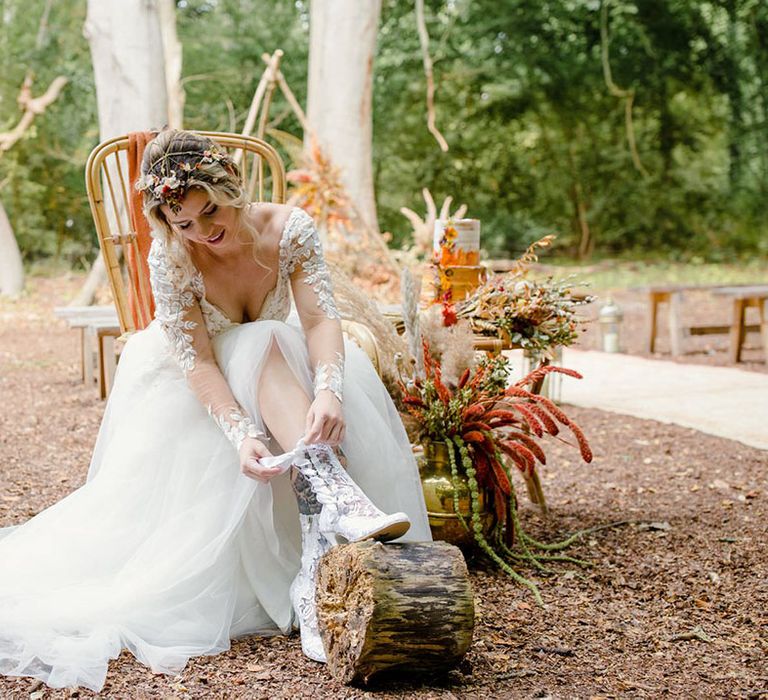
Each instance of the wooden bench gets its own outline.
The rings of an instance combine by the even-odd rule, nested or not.
[[[69,327],[80,330],[81,358],[81,379],[90,386],[96,381],[101,399],[106,398],[112,385],[116,366],[116,358],[115,339],[122,335],[114,306],[108,306],[64,307],[54,307],[54,315],[66,321]]]
[[[683,285],[657,285],[643,288],[649,295],[650,319],[649,325],[648,352],[654,353],[658,334],[658,309],[661,304],[668,303],[670,307],[669,314],[669,328],[671,352],[672,356],[681,356],[684,337],[693,335],[730,334],[732,338],[731,357],[734,362],[739,362],[740,352],[746,333],[759,331],[763,327],[763,343],[765,348],[764,311],[761,311],[761,325],[746,325],[744,311],[747,306],[757,306],[762,309],[755,295],[759,295],[759,290],[768,290],[768,286]],[[730,325],[701,325],[687,326],[683,324],[681,316],[681,303],[685,291],[708,291],[717,295],[738,296],[745,291],[746,297],[742,300],[734,299],[734,315]],[[738,352],[734,354],[733,342],[737,342]],[[747,305],[741,307],[741,300]],[[741,309],[737,314],[737,305]],[[766,292],[762,296],[764,302]]]
[[[726,297],[732,301],[732,317],[730,329],[730,358],[733,363],[738,363],[741,358],[742,349],[746,334],[750,330],[760,330],[762,341],[764,360],[768,364],[768,312],[766,308],[766,300],[768,300],[768,285],[754,285],[752,286],[743,286],[723,287],[713,290],[714,295]],[[751,307],[757,308],[760,321],[759,326],[746,326],[746,310]]]

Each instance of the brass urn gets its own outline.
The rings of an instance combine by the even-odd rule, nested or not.
[[[458,463],[458,490],[459,511],[468,525],[469,533],[463,526],[455,510],[454,499],[454,487],[448,450],[448,445],[444,442],[428,442],[421,446],[414,447],[414,451],[419,468],[431,532],[434,540],[446,541],[463,549],[469,549],[475,546],[471,516],[471,499],[468,478]],[[491,495],[481,488],[478,493],[483,533],[488,536],[495,524],[495,517],[491,509]]]

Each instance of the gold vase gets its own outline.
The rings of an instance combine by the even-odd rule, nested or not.
[[[459,511],[469,527],[469,533],[463,526],[455,510],[454,497],[455,488],[453,482],[447,444],[443,442],[427,442],[422,446],[418,446],[414,450],[419,468],[431,532],[434,540],[446,541],[463,549],[472,548],[475,544],[471,514],[471,499],[468,478],[459,464],[459,481],[458,495]],[[483,534],[488,535],[495,524],[495,517],[491,509],[491,496],[484,489],[480,489],[478,494]]]

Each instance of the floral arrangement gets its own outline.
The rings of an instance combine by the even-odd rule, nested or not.
[[[531,589],[537,601],[542,602],[537,587],[510,567],[509,561],[527,560],[542,569],[551,560],[577,560],[551,553],[553,549],[567,546],[570,542],[547,545],[536,541],[523,531],[517,513],[517,502],[512,475],[514,466],[543,505],[543,499],[536,471],[537,464],[546,464],[546,456],[539,440],[546,435],[557,436],[561,426],[567,427],[575,438],[582,457],[587,462],[592,461],[592,453],[583,432],[564,412],[548,399],[525,388],[537,384],[549,372],[558,372],[580,379],[576,371],[549,365],[538,368],[511,386],[507,385],[509,370],[507,358],[499,356],[483,360],[476,369],[466,368],[455,385],[444,381],[441,363],[432,356],[429,343],[423,343],[424,377],[400,383],[402,401],[415,427],[417,442],[434,441],[447,443],[454,489],[454,509],[468,532],[470,527],[459,512],[458,491],[461,475],[468,480],[471,500],[471,526],[474,539],[483,551],[514,579]],[[483,533],[479,489],[490,491],[496,524],[491,534],[492,545]]]
[[[457,304],[449,313],[454,313],[457,318],[468,318],[476,332],[496,334],[500,331],[508,336],[512,343],[533,354],[544,355],[553,347],[571,345],[578,337],[579,320],[576,315],[576,308],[592,301],[592,297],[573,298],[571,280],[554,281],[551,277],[542,283],[510,276],[495,276],[477,290],[470,298]]]
[[[435,220],[458,219],[463,218],[467,210],[467,204],[461,204],[451,215],[452,196],[446,196],[438,212],[434,199],[429,189],[425,187],[421,190],[426,207],[426,213],[421,215],[406,207],[401,207],[400,211],[409,221],[412,227],[413,244],[410,248],[399,251],[400,261],[403,266],[416,266],[425,260],[429,259],[432,254]]]
[[[537,260],[536,248],[548,247],[555,236],[547,236],[533,243],[515,263],[509,273],[492,277],[483,284],[468,298],[453,305],[449,300],[444,302],[446,318],[465,318],[469,320],[474,331],[481,334],[505,334],[513,344],[536,356],[547,356],[555,347],[571,345],[577,338],[580,320],[577,315],[577,307],[594,301],[592,296],[576,297],[573,293],[573,278],[555,281],[551,276],[544,281],[534,281],[526,278],[531,264]]]

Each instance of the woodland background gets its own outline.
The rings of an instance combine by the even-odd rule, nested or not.
[[[438,201],[449,195],[469,206],[468,215],[483,220],[483,245],[492,256],[510,257],[544,234],[555,233],[562,257],[619,256],[695,261],[725,261],[768,254],[768,4],[759,0],[612,0],[601,38],[601,3],[597,0],[427,0],[425,14],[435,75],[437,124],[451,148],[443,153],[425,126],[425,79],[412,1],[383,0],[373,74],[373,176],[380,229],[391,232],[393,246],[406,244],[412,228],[398,210],[403,206],[423,210],[422,187],[428,186]],[[33,68],[37,93],[60,74],[70,79],[57,100],[36,121],[21,141],[0,157],[0,194],[26,263],[57,263],[70,268],[88,268],[98,249],[83,184],[83,164],[99,137],[93,65],[83,27],[87,14],[84,0],[52,2],[43,43],[36,42],[45,0],[0,0],[0,132],[18,122],[17,95],[28,69]],[[301,104],[306,104],[309,3],[303,0],[178,0],[176,21],[183,52],[182,86],[186,94],[184,123],[187,128],[239,131],[264,65],[260,54],[283,48],[282,71]],[[301,136],[299,122],[276,92],[271,127]],[[630,97],[636,155],[629,148],[625,114]],[[609,73],[602,52],[610,46]]]

